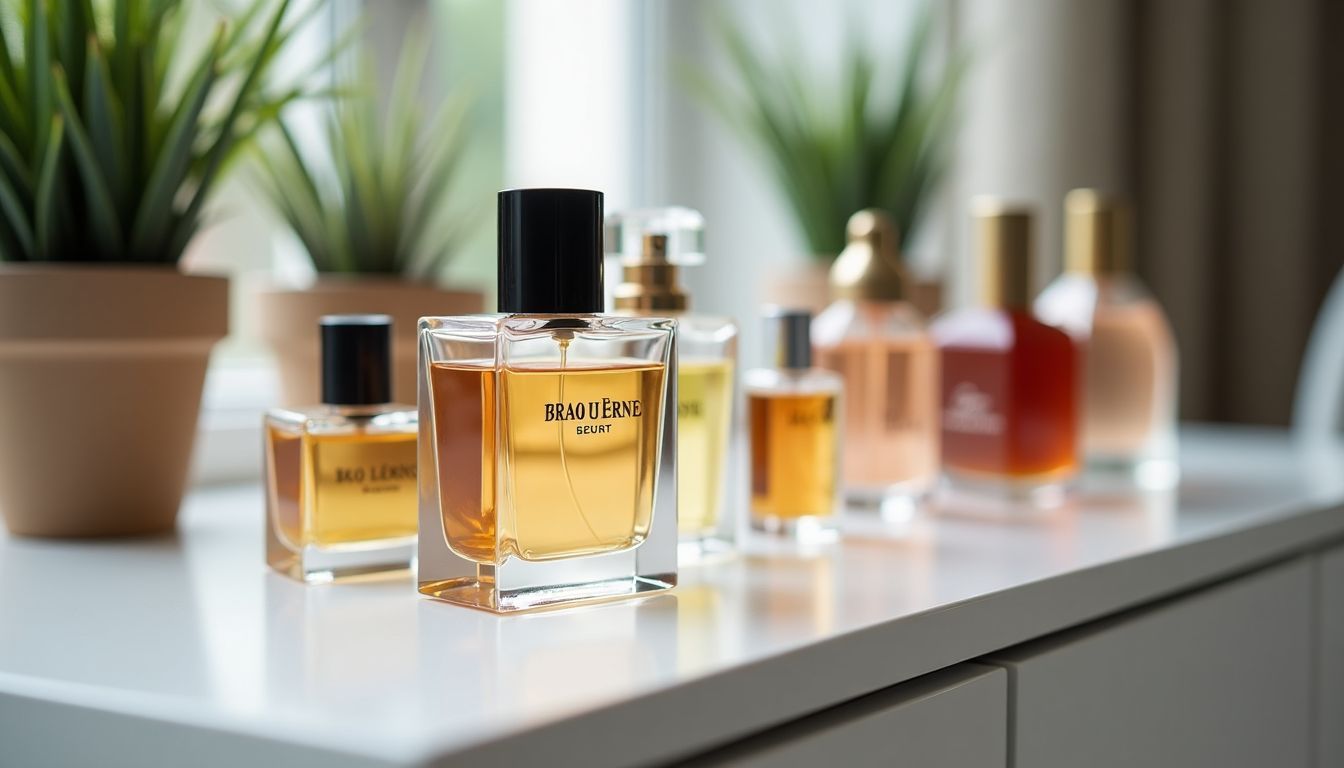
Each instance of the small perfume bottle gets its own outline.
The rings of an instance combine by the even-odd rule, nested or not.
[[[748,404],[750,447],[751,523],[757,529],[808,538],[833,531],[840,502],[840,458],[842,438],[842,379],[832,371],[812,367],[810,334],[811,314],[801,310],[772,310],[766,314],[768,336],[773,338],[776,368],[748,370],[743,380]]]
[[[499,314],[420,320],[420,490],[419,591],[444,601],[500,612],[642,594],[675,586],[677,569],[675,320],[664,318],[603,316],[603,223],[601,192],[564,189],[523,189],[499,193]]]
[[[725,492],[733,402],[737,328],[731,319],[688,313],[689,296],[679,283],[679,267],[704,263],[703,217],[692,209],[672,207],[630,211],[608,217],[607,247],[619,256],[624,280],[613,293],[616,313],[670,315],[677,319],[678,384],[677,471],[680,552],[683,562],[729,550],[734,536],[734,521],[725,512]]]
[[[1082,451],[1091,468],[1128,474],[1143,487],[1169,487],[1177,478],[1175,417],[1177,393],[1177,354],[1174,339],[1161,307],[1131,271],[1131,226],[1129,209],[1091,190],[1077,189],[1066,197],[1066,271],[1047,287],[1035,301],[1036,315],[1043,321],[1062,328],[1074,338],[1083,354]]]
[[[813,321],[812,334],[818,366],[838,372],[844,380],[845,420],[844,484],[847,495],[856,502],[872,504],[896,497],[916,498],[930,490],[936,478],[939,436],[937,351],[925,327],[924,318],[905,299],[905,277],[898,262],[896,228],[887,215],[877,210],[864,210],[851,217],[848,224],[848,244],[831,269],[833,303]]]
[[[267,494],[267,563],[279,572],[309,582],[408,568],[414,558],[417,529],[417,414],[412,406],[391,404],[391,318],[384,315],[330,315],[321,319],[322,371],[322,405],[307,408],[272,410],[265,418],[265,470]]]
[[[944,314],[931,325],[941,356],[942,467],[945,477],[956,487],[1045,504],[1060,500],[1078,465],[1078,362],[1073,343],[1063,331],[1037,321],[1030,312],[1031,211],[981,198],[973,209],[979,237],[981,306]]]

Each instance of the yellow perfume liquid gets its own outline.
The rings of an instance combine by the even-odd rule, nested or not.
[[[439,362],[431,366],[443,526],[449,547],[459,555],[479,563],[498,564],[511,555],[532,562],[619,551],[638,545],[648,534],[652,513],[664,371],[662,364],[576,364],[500,369]],[[499,422],[498,435],[493,434],[497,397]]]
[[[414,537],[417,533],[416,434],[360,432],[328,435],[299,433],[268,426],[268,462],[272,479],[272,523],[285,541],[295,549],[311,546],[324,548]]]
[[[837,399],[834,393],[773,393],[753,392],[748,395],[751,444],[752,518],[789,520],[804,517],[824,517],[834,514],[838,479],[836,456],[839,435],[836,421]]]
[[[730,433],[730,417],[732,400],[733,363],[731,359],[711,360],[688,359],[681,362],[678,369],[678,528],[682,537],[698,537],[713,534],[718,526],[724,473]]]

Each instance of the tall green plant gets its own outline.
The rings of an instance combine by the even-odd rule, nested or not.
[[[461,98],[449,99],[426,124],[418,95],[428,56],[427,38],[415,34],[403,50],[385,107],[378,104],[376,79],[370,62],[364,61],[354,93],[334,105],[326,121],[326,146],[316,153],[304,152],[289,126],[278,122],[278,141],[263,146],[261,185],[273,205],[300,239],[318,272],[395,275],[416,279],[434,278],[454,252],[456,231],[445,212],[447,194],[464,153],[466,101]]]
[[[931,14],[924,8],[905,43],[904,65],[894,94],[881,76],[882,58],[860,39],[857,27],[851,26],[839,83],[820,82],[813,73],[819,68],[794,53],[802,49],[794,32],[787,33],[789,55],[768,55],[751,44],[740,27],[721,16],[715,25],[736,82],[723,82],[699,67],[685,70],[690,85],[712,110],[764,155],[811,250],[817,258],[833,258],[844,248],[846,221],[854,212],[867,208],[882,208],[892,215],[903,238],[916,230],[944,169],[954,105],[965,63],[958,58],[931,76],[925,70],[931,56]]]
[[[187,14],[183,0],[0,0],[0,33],[0,261],[34,261],[175,263],[201,224],[204,207],[232,156],[261,126],[275,118],[284,105],[305,93],[301,84],[274,92],[267,84],[272,65],[309,12],[288,14],[290,0],[255,0],[236,20],[221,20],[205,45],[196,50],[184,29]]]

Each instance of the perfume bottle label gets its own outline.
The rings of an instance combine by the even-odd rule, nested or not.
[[[989,436],[1003,434],[1005,417],[997,411],[993,397],[972,382],[961,382],[952,387],[943,415],[943,429],[948,432]]]
[[[312,502],[307,528],[314,543],[331,543],[400,537],[414,534],[417,526],[416,434],[361,434],[333,436],[312,436],[310,449]]]
[[[379,493],[397,490],[398,484],[404,481],[415,479],[416,465],[403,463],[393,464],[382,463],[362,466],[340,467],[335,468],[335,482],[359,484],[363,493]]]
[[[791,403],[785,412],[785,416],[789,425],[801,427],[819,426],[833,422],[835,399],[829,397],[817,402],[802,401]]]
[[[546,403],[544,420],[548,422],[590,419],[594,420],[601,419],[607,420],[642,416],[643,408],[642,401],[637,399],[627,400],[615,400],[605,397],[600,400],[571,402],[572,403]]]

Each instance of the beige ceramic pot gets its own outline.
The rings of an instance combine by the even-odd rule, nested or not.
[[[787,308],[807,309],[815,313],[819,312],[831,302],[830,294],[829,271],[834,258],[817,258],[805,264],[783,269],[771,271],[764,287],[765,303]]]
[[[173,528],[185,486],[209,353],[228,330],[228,282],[226,278],[190,276],[160,266],[0,265],[0,468],[0,509],[11,532],[22,535],[74,537],[109,536],[162,532]]]
[[[808,309],[816,315],[832,302],[829,277],[832,260],[815,259],[807,264],[771,273],[765,287],[765,303],[783,307]],[[926,317],[931,317],[942,310],[942,281],[916,279],[911,282],[908,300]]]
[[[318,324],[322,315],[372,313],[387,314],[393,318],[394,348],[393,392],[396,402],[412,404],[416,403],[416,330],[419,319],[426,316],[480,313],[485,305],[482,292],[442,289],[428,283],[369,277],[338,278],[326,276],[310,288],[299,290],[266,290],[260,294],[261,333],[275,354],[280,375],[282,404],[289,406],[309,405],[320,401],[320,350]]]

